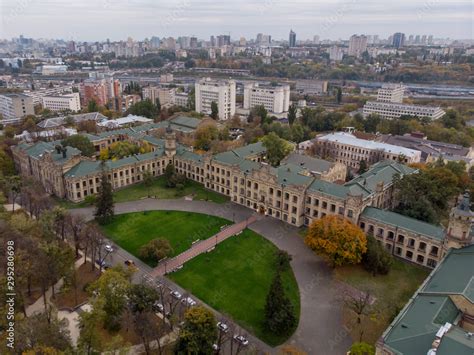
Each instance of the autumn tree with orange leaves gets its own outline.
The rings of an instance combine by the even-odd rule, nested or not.
[[[357,264],[361,262],[363,254],[367,252],[367,241],[366,236],[360,228],[348,220],[338,216],[326,216],[313,222],[310,226],[304,242],[314,251],[319,254],[323,254],[331,263],[333,267],[340,266],[347,264]]]

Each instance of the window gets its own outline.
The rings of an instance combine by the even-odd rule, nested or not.
[[[437,262],[436,261],[432,259],[428,259],[427,261],[427,265],[430,267],[435,268],[437,264]]]
[[[406,254],[406,258],[410,260],[413,258],[413,252],[409,251],[407,251]]]

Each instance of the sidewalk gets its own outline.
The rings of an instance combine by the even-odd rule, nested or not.
[[[167,273],[179,267],[188,261],[197,256],[214,248],[220,243],[231,237],[241,232],[258,219],[254,216],[252,216],[247,219],[239,223],[230,226],[222,230],[210,238],[203,240],[193,245],[187,250],[173,258],[162,262],[152,271],[152,276],[163,276]]]

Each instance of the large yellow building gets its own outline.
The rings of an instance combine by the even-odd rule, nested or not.
[[[13,148],[14,159],[21,174],[30,176],[40,182],[50,194],[76,202],[82,201],[88,196],[97,193],[103,167],[107,172],[114,189],[119,189],[142,181],[144,173],[149,170],[154,176],[161,176],[168,164],[173,164],[178,172],[212,190],[227,196],[234,202],[297,227],[308,225],[313,221],[328,215],[339,215],[357,224],[367,233],[373,235],[394,255],[427,267],[435,267],[451,244],[447,243],[446,233],[442,227],[432,225],[388,211],[393,205],[393,179],[396,175],[403,176],[417,171],[393,160],[385,160],[377,163],[368,171],[348,183],[343,183],[346,173],[345,166],[339,163],[333,163],[293,153],[276,168],[265,163],[266,150],[262,143],[256,143],[212,156],[195,154],[191,149],[177,143],[174,131],[168,126],[164,140],[145,135],[147,131],[125,130],[110,132],[95,143],[101,148],[114,141],[128,139],[145,140],[154,147],[152,152],[130,156],[114,161],[107,161],[103,166],[100,161],[82,157],[77,149],[41,142],[32,145],[21,144]],[[464,232],[464,245],[473,240],[467,228],[472,222],[472,215],[464,221],[450,224],[450,241]]]

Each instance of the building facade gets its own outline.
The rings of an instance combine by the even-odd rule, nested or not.
[[[263,105],[268,112],[273,113],[280,114],[288,111],[290,103],[290,85],[281,85],[275,86],[261,85],[257,83],[249,83],[244,85],[244,99],[243,108],[250,110],[256,106]]]
[[[404,116],[410,116],[422,118],[428,118],[432,120],[437,120],[445,115],[445,111],[439,107],[418,105],[398,103],[373,101],[368,101],[363,108],[363,115],[367,116],[371,114],[376,114],[385,119],[394,119]]]
[[[420,162],[422,152],[393,145],[360,139],[349,133],[341,132],[336,132],[331,134],[321,135],[315,138],[314,143],[314,149],[316,154],[324,159],[329,158],[344,164],[350,168],[355,169],[359,169],[361,161],[365,161],[368,166],[382,160],[401,161],[406,164]]]
[[[43,97],[43,107],[55,112],[67,111],[77,112],[81,110],[80,97],[79,93],[73,93],[57,96],[47,96]]]
[[[377,97],[377,101],[379,102],[402,103],[403,101],[404,96],[405,88],[402,84],[384,84],[378,91]]]
[[[361,57],[363,53],[367,51],[367,40],[368,42],[367,36],[363,35],[354,35],[350,37],[348,54],[355,57],[359,58]]]
[[[217,103],[218,111],[218,116],[220,120],[228,120],[235,114],[236,104],[235,98],[236,94],[236,84],[234,80],[212,80],[209,78],[199,80],[195,84],[195,107],[197,112],[203,113],[209,115],[211,114],[211,107],[213,102]]]
[[[11,119],[20,118],[29,115],[34,115],[34,110],[33,99],[27,95],[15,93],[0,94],[0,113],[4,119]]]
[[[175,89],[171,88],[166,88],[154,86],[150,86],[148,87],[144,87],[142,91],[143,93],[143,99],[148,99],[152,102],[155,103],[159,100],[161,107],[167,108],[173,106],[175,103]]]

